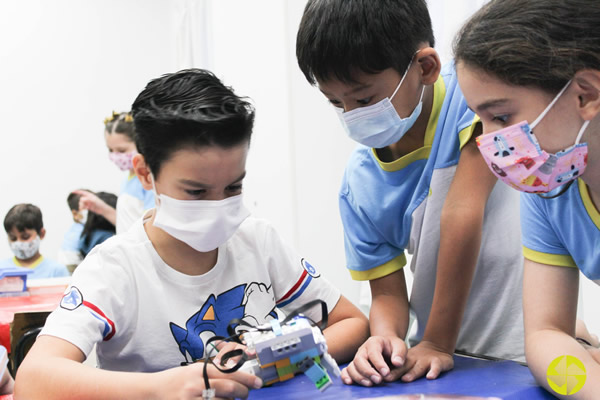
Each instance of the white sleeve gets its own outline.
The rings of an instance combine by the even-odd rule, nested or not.
[[[87,356],[91,350],[94,344],[110,340],[116,335],[121,334],[126,330],[127,321],[135,320],[133,312],[131,299],[137,298],[130,290],[136,286],[131,282],[131,277],[117,261],[120,257],[113,251],[105,251],[113,248],[97,248],[88,255],[75,271],[70,285],[67,289],[57,309],[50,314],[40,335],[49,335],[61,338],[75,345]]]
[[[315,267],[311,265],[309,261],[297,255],[281,238],[271,226],[267,225],[265,229],[263,251],[268,261],[268,269],[273,287],[277,307],[287,314],[313,300],[319,299],[327,304],[328,313],[332,311],[340,297],[340,291],[328,281],[319,274]],[[316,321],[321,321],[321,307],[314,307],[303,314]]]

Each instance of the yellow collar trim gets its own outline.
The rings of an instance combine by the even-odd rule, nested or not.
[[[33,269],[40,265],[44,259],[43,256],[41,256],[32,264],[28,266],[23,266],[18,259],[14,256],[13,255],[13,260],[14,264],[20,267],[23,267]]]
[[[577,181],[581,198],[582,198],[584,205],[588,214],[598,229],[600,230],[600,212],[596,208],[593,203],[591,198],[586,184],[582,179],[578,179]]]
[[[377,154],[376,149],[372,148],[371,150],[375,159],[383,170],[387,172],[395,172],[401,170],[412,163],[416,161],[428,158],[430,153],[432,144],[435,136],[440,113],[446,93],[445,83],[440,75],[434,85],[432,109],[429,118],[424,138],[424,146],[391,162],[384,162],[380,160]]]

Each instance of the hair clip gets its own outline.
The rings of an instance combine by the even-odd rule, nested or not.
[[[124,121],[128,123],[132,123],[133,122],[133,118],[131,114],[129,113],[127,113],[124,118]]]

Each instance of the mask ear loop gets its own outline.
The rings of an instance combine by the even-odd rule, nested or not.
[[[150,172],[150,176],[152,180],[152,190],[154,194],[155,198],[155,202],[158,207],[160,204],[160,198],[157,192],[155,184],[155,178],[152,172]]]
[[[569,86],[572,81],[573,80],[569,80],[566,84],[560,91],[546,108],[542,112],[535,120],[530,126],[532,131],[537,125],[544,118],[553,106],[560,98]]]
[[[421,50],[417,50],[419,51],[415,52],[399,84],[398,85],[390,98],[390,102],[392,101],[402,84],[407,75],[408,71],[409,71],[415,57],[419,52]],[[422,102],[423,97],[424,93],[425,85],[423,85],[423,86],[419,100],[420,101],[416,104],[418,105],[418,103]]]

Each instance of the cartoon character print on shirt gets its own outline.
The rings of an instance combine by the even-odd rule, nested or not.
[[[227,326],[232,319],[240,319],[252,325],[262,324],[267,320],[277,318],[274,306],[275,302],[271,287],[261,283],[254,282],[249,284],[241,284],[218,295],[211,294],[200,309],[187,320],[184,329],[171,321],[170,326],[171,331],[186,362],[189,362],[203,358],[205,353],[204,341],[215,335],[219,336],[228,337]]]

